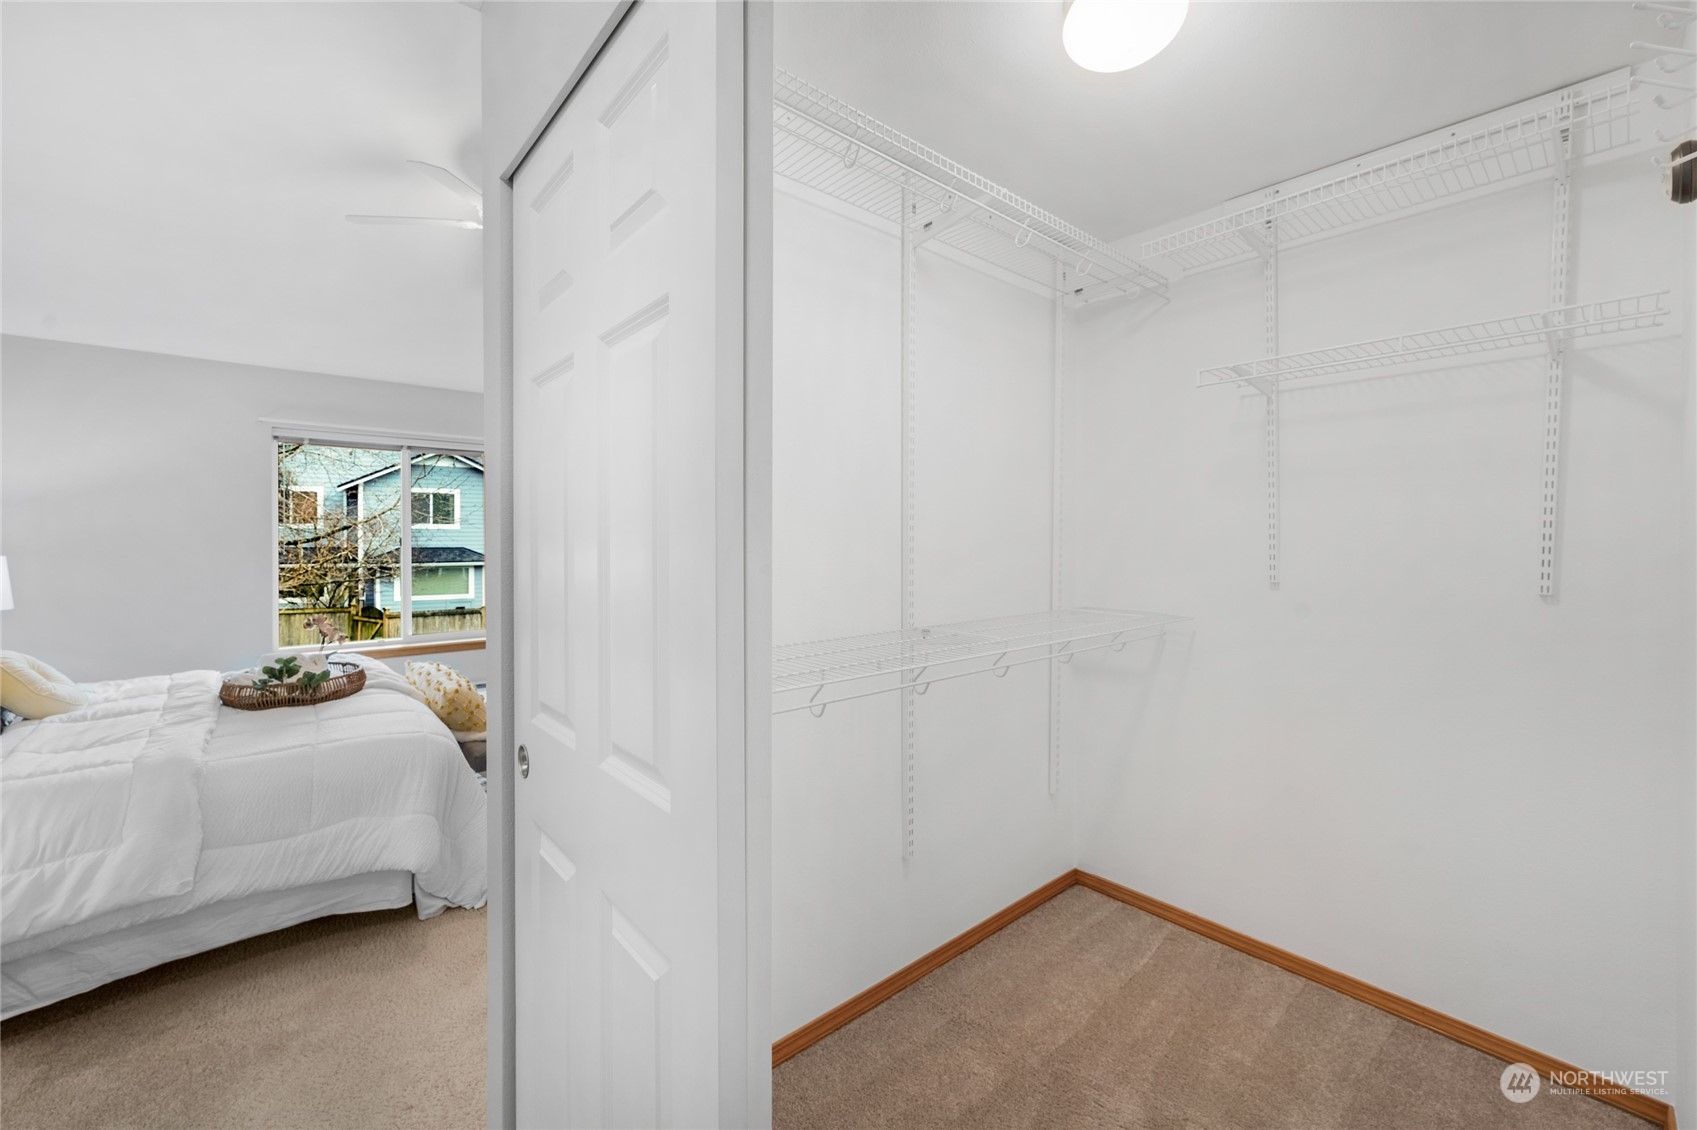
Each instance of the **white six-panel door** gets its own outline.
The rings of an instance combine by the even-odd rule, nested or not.
[[[725,577],[724,445],[737,442],[736,375],[725,372],[727,326],[740,324],[740,294],[722,219],[723,106],[727,32],[737,28],[719,4],[642,1],[632,11],[514,177],[514,731],[528,758],[528,775],[515,777],[516,1079],[520,1127],[710,1127],[725,1119],[721,1058],[744,1052],[722,1038],[741,954],[726,954],[721,919],[742,897],[720,874],[727,841],[741,836],[722,815],[721,776],[730,773],[724,725],[740,688],[717,669],[727,633],[742,632],[715,610]]]

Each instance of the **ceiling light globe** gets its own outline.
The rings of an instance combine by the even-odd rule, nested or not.
[[[1063,24],[1063,45],[1070,58],[1081,67],[1094,72],[1111,73],[1131,69],[1151,59],[1173,41],[1184,22],[1189,5],[1188,0],[1071,0]]]

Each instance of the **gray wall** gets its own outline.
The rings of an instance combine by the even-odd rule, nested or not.
[[[266,418],[443,434],[479,435],[482,427],[482,395],[470,393],[8,336],[0,338],[0,547],[9,560],[17,607],[0,619],[0,641],[87,681],[202,668],[227,669],[248,664],[270,648],[273,637],[271,456]],[[462,652],[446,660],[481,678],[482,652]]]

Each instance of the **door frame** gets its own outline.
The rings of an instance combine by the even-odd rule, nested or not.
[[[721,434],[741,435],[740,449],[720,450],[717,512],[721,548],[717,607],[721,623],[741,621],[742,633],[721,634],[718,676],[722,703],[731,695],[743,706],[720,717],[720,886],[736,899],[720,901],[720,953],[745,956],[720,969],[720,985],[742,997],[742,1007],[721,1007],[720,1107],[723,1126],[768,1127],[771,1119],[770,938],[770,792],[772,237],[772,151],[771,146],[772,0],[719,0],[721,68],[742,78],[737,90],[722,90],[720,247],[742,244],[741,262],[725,262],[720,296],[732,294],[734,323],[723,327],[719,371],[724,382],[741,372],[741,390],[721,384],[721,401],[729,410],[740,401],[740,418],[721,419]],[[511,752],[514,710],[513,587],[513,176],[637,3],[655,0],[620,0],[553,100],[484,195],[484,319],[487,649],[492,657],[488,765],[488,1007],[487,1120],[492,1130],[516,1126],[514,800]]]

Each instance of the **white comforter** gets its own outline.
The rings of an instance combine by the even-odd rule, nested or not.
[[[317,706],[246,712],[223,708],[217,698],[218,675],[206,671],[88,685],[90,705],[67,715],[14,725],[0,740],[0,940],[9,959],[225,900],[383,871],[411,871],[421,918],[451,905],[478,906],[485,900],[485,795],[448,731],[391,669],[367,659],[367,687],[353,697]]]

